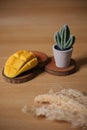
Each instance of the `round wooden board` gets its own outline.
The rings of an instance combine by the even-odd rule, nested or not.
[[[32,51],[36,56],[37,57],[39,62],[37,66],[32,69],[25,72],[14,78],[10,78],[5,76],[4,73],[4,69],[2,70],[2,74],[4,78],[4,80],[10,83],[22,83],[28,81],[32,79],[44,70],[44,66],[47,64],[48,60],[48,56],[44,53],[37,51]]]
[[[53,57],[50,57],[49,61],[50,59],[50,61],[45,67],[45,71],[51,74],[56,75],[62,76],[69,75],[75,72],[76,70],[76,65],[75,60],[71,59],[70,65],[68,67],[64,68],[60,68],[56,67],[55,62]]]

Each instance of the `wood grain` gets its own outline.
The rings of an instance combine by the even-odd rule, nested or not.
[[[77,67],[77,72],[72,75],[66,76],[56,76],[46,73],[47,72],[42,73],[29,82],[18,84],[12,84],[8,83],[3,80],[2,75],[0,75],[0,130],[59,130],[80,130],[80,128],[72,128],[70,123],[63,122],[49,121],[44,119],[38,118],[30,112],[28,114],[24,114],[21,110],[24,105],[27,104],[30,111],[33,104],[34,97],[39,94],[43,94],[48,92],[51,88],[55,90],[61,87],[68,88],[72,88],[77,89],[83,92],[87,93],[87,0],[61,0],[63,1],[55,0],[35,0],[37,1],[31,0],[0,0],[0,74],[1,74],[5,62],[9,56],[18,50],[24,49],[31,50],[35,50],[40,51],[45,53],[49,56],[53,56],[52,50],[52,46],[54,42],[53,36],[55,31],[60,30],[61,26],[65,23],[69,25],[72,34],[76,35],[76,41],[74,45],[73,53],[72,58],[75,59]]]

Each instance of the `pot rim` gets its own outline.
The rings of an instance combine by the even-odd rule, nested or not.
[[[53,44],[52,49],[56,51],[63,52],[68,52],[73,50],[73,47],[68,49],[69,50],[59,50],[54,47],[58,45],[56,44],[57,43]]]

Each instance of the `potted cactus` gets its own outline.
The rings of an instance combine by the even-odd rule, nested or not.
[[[70,30],[68,26],[69,25],[64,25],[60,31],[61,32],[56,32],[54,35],[54,39],[55,43],[52,48],[53,50],[54,57],[55,63],[57,67],[63,67],[61,68],[69,66],[71,59],[72,52],[73,48],[73,45],[75,41],[75,36],[74,36],[70,34]]]

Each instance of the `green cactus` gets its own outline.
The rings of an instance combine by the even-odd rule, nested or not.
[[[68,26],[69,25],[64,25],[61,30],[60,32],[56,32],[54,35],[54,39],[56,43],[58,48],[61,50],[66,50],[70,49],[73,45],[75,41],[75,36],[71,35],[70,34],[70,30]]]

